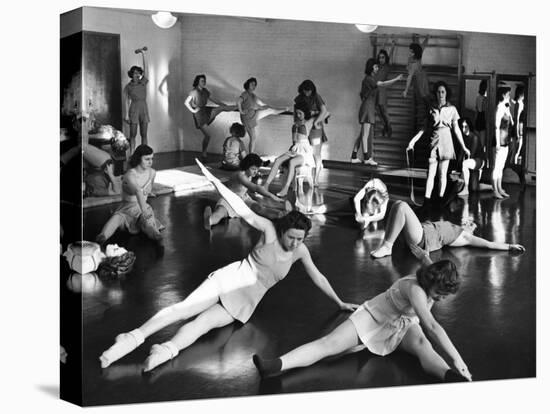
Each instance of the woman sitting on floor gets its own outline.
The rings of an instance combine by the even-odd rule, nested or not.
[[[353,199],[353,204],[355,212],[355,219],[361,226],[363,230],[367,228],[370,223],[374,223],[382,220],[385,216],[389,199],[389,194],[386,186],[379,178],[373,178],[367,182],[363,188],[357,193]]]
[[[100,244],[104,244],[118,229],[124,229],[133,234],[137,234],[143,232],[147,237],[160,243],[162,242],[162,236],[160,232],[165,228],[155,217],[153,209],[147,202],[147,197],[153,195],[152,190],[156,172],[152,169],[153,157],[153,149],[147,145],[141,144],[135,150],[130,159],[129,163],[131,168],[124,174],[122,182],[122,204],[115,212],[103,227],[96,240]]]
[[[292,128],[292,145],[289,150],[282,154],[275,160],[271,170],[263,186],[267,190],[278,172],[282,164],[288,161],[288,173],[282,188],[277,195],[281,197],[285,197],[292,182],[295,176],[296,168],[304,166],[311,169],[315,167],[315,161],[312,147],[309,141],[305,121],[310,116],[307,107],[303,104],[297,104],[294,108],[295,119]]]
[[[399,279],[386,291],[367,301],[347,319],[326,336],[301,346],[276,359],[264,359],[257,355],[253,355],[253,361],[263,377],[277,375],[290,369],[309,366],[324,358],[354,351],[361,343],[373,354],[382,356],[392,353],[396,348],[414,355],[419,359],[424,371],[447,382],[471,381],[472,377],[466,365],[445,331],[432,315],[431,310],[433,304],[458,291],[460,280],[456,267],[453,262],[446,259],[432,264],[426,252],[416,247],[418,256],[423,256],[424,265],[416,273]]]
[[[262,234],[259,241],[246,258],[232,263],[211,273],[206,280],[185,299],[161,310],[137,329],[118,335],[114,344],[100,356],[101,368],[107,367],[142,344],[146,338],[173,323],[193,319],[184,324],[173,338],[166,342],[152,346],[150,354],[144,365],[144,371],[149,371],[161,364],[177,356],[181,350],[188,347],[212,329],[226,326],[236,321],[247,322],[267,290],[286,277],[295,262],[301,261],[307,274],[318,288],[336,303],[341,310],[350,311],[355,310],[358,305],[343,302],[334,291],[327,279],[317,268],[313,262],[309,250],[303,242],[311,227],[311,221],[299,212],[293,211],[274,222],[255,214],[240,197],[232,192],[207,170],[201,163],[197,161],[203,173],[214,185],[220,194],[237,214]]]
[[[425,221],[421,223],[409,205],[402,201],[396,201],[391,208],[386,226],[382,245],[377,249],[371,252],[371,256],[378,258],[391,255],[394,242],[402,231],[409,247],[417,246],[430,252],[438,250],[445,246],[457,247],[470,246],[489,249],[524,252],[525,248],[519,244],[511,244],[489,241],[473,235],[476,225],[470,222],[464,228],[447,221]]]
[[[250,194],[257,193],[274,201],[282,203],[285,201],[271,193],[261,186],[251,181],[258,175],[259,169],[262,165],[263,161],[257,154],[248,154],[240,163],[240,170],[234,174],[228,186],[231,190],[241,198],[255,213],[268,218],[274,219],[280,217],[284,210],[263,206],[252,198]],[[222,196],[220,198],[213,211],[209,206],[203,211],[204,227],[208,229],[217,224],[226,217],[234,218],[239,216]]]

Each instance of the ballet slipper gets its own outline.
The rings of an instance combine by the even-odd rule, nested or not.
[[[150,353],[148,357],[144,363],[143,372],[148,372],[152,370],[158,366],[171,359],[178,355],[179,351],[175,344],[169,341],[162,344],[156,344],[152,346]]]
[[[100,357],[101,365],[102,368],[106,368],[114,362],[131,352],[144,342],[144,335],[138,328],[128,333],[122,333],[115,338],[115,344],[105,351],[104,351]]]
[[[493,196],[498,199],[502,199],[504,198],[499,192],[495,191],[493,191]]]
[[[385,242],[379,247],[379,248],[370,252],[370,255],[375,258],[381,258],[386,256],[390,256],[392,253],[392,246]]]

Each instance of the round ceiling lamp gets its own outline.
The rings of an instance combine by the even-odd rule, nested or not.
[[[356,28],[362,32],[366,33],[370,33],[376,30],[378,26],[377,25],[361,24],[355,24]]]
[[[177,17],[173,16],[170,12],[166,12],[160,11],[151,16],[155,24],[161,28],[167,29],[173,27],[177,20]]]

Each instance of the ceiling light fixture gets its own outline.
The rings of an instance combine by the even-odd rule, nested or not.
[[[366,33],[370,33],[376,30],[378,26],[377,25],[361,24],[355,24],[356,28],[362,32]]]
[[[161,28],[167,29],[173,27],[177,20],[177,17],[173,16],[170,12],[166,12],[160,11],[151,16],[155,24]]]

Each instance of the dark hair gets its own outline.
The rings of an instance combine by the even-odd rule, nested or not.
[[[444,295],[449,294],[453,294],[458,291],[461,281],[455,264],[449,260],[441,260],[426,267],[422,267],[417,270],[416,275],[417,281],[428,296],[432,287],[437,292]]]
[[[246,132],[245,127],[241,124],[236,122],[232,124],[229,130],[230,133],[235,136],[241,138],[245,136]]]
[[[137,66],[132,66],[127,73],[130,78],[134,77],[133,76],[134,71],[136,71],[141,75],[143,75],[143,69],[141,67]]]
[[[439,87],[443,86],[445,88],[446,92],[446,101],[449,102],[449,101],[452,96],[452,92],[447,83],[443,81],[437,81],[433,86],[432,92],[435,97],[437,98],[437,92],[439,88]]]
[[[308,80],[304,80],[299,86],[298,89],[298,93],[302,95],[303,95],[305,90],[309,90],[312,92],[312,96],[315,96],[317,92],[315,84],[311,80],[307,79]]]
[[[520,97],[525,95],[525,87],[522,85],[518,85],[515,90],[515,94],[514,99],[515,100],[517,101]]]
[[[389,64],[389,56],[386,50],[385,49],[381,49],[378,53],[376,60],[376,61],[379,65],[380,61],[380,55],[384,55],[385,57],[385,63],[388,64]]]
[[[304,114],[304,119],[308,120],[311,116],[311,114],[308,106],[305,102],[301,101],[298,101],[294,106],[294,112],[297,110],[299,110],[303,112]]]
[[[480,95],[484,95],[486,93],[488,85],[486,80],[481,80],[481,81],[479,85],[478,92]]]
[[[193,87],[197,87],[199,83],[199,81],[202,77],[206,82],[206,75],[202,74],[198,74],[200,75],[196,75],[193,82]]]
[[[367,75],[371,75],[373,71],[374,67],[377,63],[375,59],[373,58],[369,58],[366,63],[364,73]]]
[[[256,85],[258,84],[257,79],[253,77],[251,77],[244,82],[243,86],[245,90],[248,90],[249,87],[252,82],[256,83]]]
[[[464,118],[460,118],[458,122],[459,127],[461,127],[464,122],[466,123],[470,131],[473,133],[473,125],[469,117],[462,117]]]
[[[414,56],[416,60],[421,60],[423,52],[421,45],[413,42],[409,45],[409,49],[412,50]]]
[[[245,171],[251,167],[254,166],[258,167],[258,168],[262,166],[263,162],[261,158],[256,154],[255,153],[251,153],[247,155],[240,161],[239,168],[240,170]]]
[[[505,85],[502,85],[497,87],[497,101],[499,102],[503,101],[504,97],[505,94],[511,91],[511,89],[509,86]]]
[[[296,229],[305,231],[305,236],[307,236],[310,229],[312,225],[311,221],[308,217],[301,213],[295,210],[290,212],[274,221],[275,228],[278,236],[281,237],[284,233],[290,229]]]
[[[134,168],[134,167],[138,166],[141,162],[141,158],[144,156],[153,154],[153,149],[147,145],[143,144],[137,146],[134,152],[131,156],[129,161],[130,167]]]
[[[377,203],[379,208],[382,205],[384,197],[383,197],[378,189],[372,189],[368,190],[365,195],[361,201],[361,213],[364,213],[366,209],[368,211],[369,204]]]

